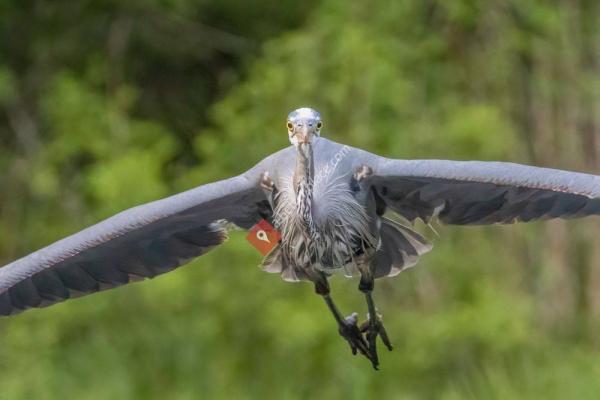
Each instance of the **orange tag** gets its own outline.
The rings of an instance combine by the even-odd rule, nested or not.
[[[266,256],[278,243],[281,238],[281,234],[267,221],[263,219],[251,228],[246,238],[253,246],[259,250],[263,256]]]

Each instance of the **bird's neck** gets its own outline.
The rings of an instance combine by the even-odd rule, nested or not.
[[[297,210],[309,234],[314,234],[314,226],[312,214],[313,180],[314,167],[313,166],[313,154],[311,144],[300,144],[297,148],[296,163],[293,180]]]

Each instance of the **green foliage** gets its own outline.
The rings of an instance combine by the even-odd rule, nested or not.
[[[530,161],[551,139],[532,133],[526,121],[551,114],[529,109],[522,79],[527,78],[544,105],[570,87],[580,88],[587,100],[598,99],[597,71],[585,69],[573,82],[557,72],[530,78],[531,60],[543,59],[543,72],[557,53],[570,55],[561,65],[566,66],[578,55],[551,50],[565,33],[572,6],[533,1],[377,1],[263,2],[167,0],[140,1],[24,2],[13,0],[0,4],[0,33],[18,38],[0,48],[0,236],[0,265],[123,209],[241,172],[271,152],[288,145],[283,119],[292,108],[309,105],[320,110],[326,123],[322,135],[390,157]],[[595,398],[600,391],[600,352],[597,341],[579,334],[581,325],[593,329],[599,322],[579,309],[549,320],[545,305],[559,296],[544,287],[554,261],[544,255],[556,252],[542,225],[527,226],[476,228],[436,227],[441,237],[422,225],[418,228],[434,239],[436,248],[414,270],[378,282],[375,296],[396,349],[381,353],[382,370],[375,373],[364,359],[352,357],[320,299],[309,284],[290,284],[259,270],[260,256],[245,242],[243,233],[234,233],[227,244],[177,271],[155,279],[0,321],[0,399],[117,398],[135,399],[260,398],[536,399]],[[333,293],[343,311],[366,311],[356,281],[333,277]],[[581,14],[584,37],[594,44],[588,19],[598,8],[583,1],[589,9]],[[582,248],[593,248],[584,236],[577,236]],[[585,222],[567,228],[585,230]],[[565,159],[585,159],[576,152]]]

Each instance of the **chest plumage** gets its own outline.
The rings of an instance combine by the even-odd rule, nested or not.
[[[314,179],[304,177],[292,176],[283,180],[275,201],[275,225],[282,235],[281,247],[282,257],[287,263],[301,269],[313,266],[319,269],[328,271],[345,267],[347,273],[352,273],[355,255],[364,253],[367,248],[374,248],[375,241],[369,229],[368,218],[365,209],[355,198],[351,189],[349,180],[343,176],[336,177],[325,169],[318,169]]]

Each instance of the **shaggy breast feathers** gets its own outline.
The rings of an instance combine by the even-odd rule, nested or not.
[[[306,268],[312,265],[323,270],[337,269],[353,264],[355,255],[376,246],[376,241],[369,229],[368,217],[363,206],[356,201],[349,187],[349,183],[339,178],[332,183],[327,176],[317,176],[312,183],[312,198],[309,204],[301,203],[309,197],[308,193],[303,193],[304,186],[300,184],[298,193],[294,190],[291,179],[283,181],[276,200],[275,215],[275,225],[282,234],[281,250],[285,260],[299,268]],[[310,212],[307,219],[307,208]]]

